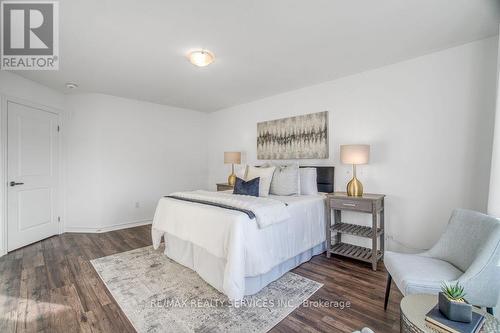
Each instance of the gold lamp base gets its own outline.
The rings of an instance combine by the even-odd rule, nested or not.
[[[234,164],[232,164],[231,173],[228,178],[228,185],[233,186],[235,185],[236,180],[236,176],[234,170]]]
[[[233,186],[235,185],[236,180],[236,176],[233,172],[230,176],[229,174],[228,181],[228,185]]]
[[[354,176],[351,180],[347,185],[347,195],[350,196],[354,196],[361,197],[363,194],[363,187],[360,181],[355,177]]]
[[[350,196],[354,196],[361,197],[363,194],[363,187],[361,183],[356,177],[356,166],[357,165],[353,164],[353,177],[349,182],[347,185],[347,195]]]

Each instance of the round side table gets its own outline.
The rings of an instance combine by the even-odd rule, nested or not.
[[[437,304],[438,300],[437,296],[424,294],[416,294],[405,296],[402,300],[400,305],[401,315],[400,319],[401,331],[403,333],[435,333],[436,331],[430,328],[425,325],[425,315]],[[487,318],[480,333],[489,333],[500,332],[500,321],[493,316],[478,308],[473,308],[473,311],[480,313]]]

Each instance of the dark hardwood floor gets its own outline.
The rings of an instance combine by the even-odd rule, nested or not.
[[[69,233],[47,239],[10,253],[0,259],[0,332],[134,332],[133,327],[120,309],[88,260],[151,245],[150,225],[99,234],[77,234]],[[350,302],[350,306],[343,309],[332,307],[300,307],[277,325],[271,332],[351,332],[368,325],[378,333],[399,332],[399,303],[401,296],[396,287],[392,287],[390,304],[386,313],[383,309],[384,291],[386,280],[386,273],[383,267],[374,273],[368,264],[346,259],[335,258],[327,259],[323,254],[296,268],[294,272],[324,284],[309,300],[314,301],[339,301]]]

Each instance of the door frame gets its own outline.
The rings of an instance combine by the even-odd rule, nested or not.
[[[8,102],[21,104],[55,114],[57,115],[59,127],[61,128],[59,133],[58,140],[59,162],[59,177],[57,205],[60,218],[58,229],[58,234],[64,233],[65,209],[65,172],[64,165],[65,157],[63,147],[63,111],[56,108],[29,101],[24,99],[6,95],[0,92],[0,161],[1,159],[0,168],[0,197],[1,201],[0,208],[0,256],[7,254],[8,244],[7,202],[8,190],[8,161],[7,140],[8,136],[7,107]]]

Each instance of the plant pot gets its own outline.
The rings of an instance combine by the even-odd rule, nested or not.
[[[440,292],[438,296],[439,305],[439,309],[443,315],[447,317],[449,320],[463,322],[467,323],[471,322],[472,318],[472,305],[464,302],[459,302],[451,300],[447,297],[446,297],[444,293]]]

